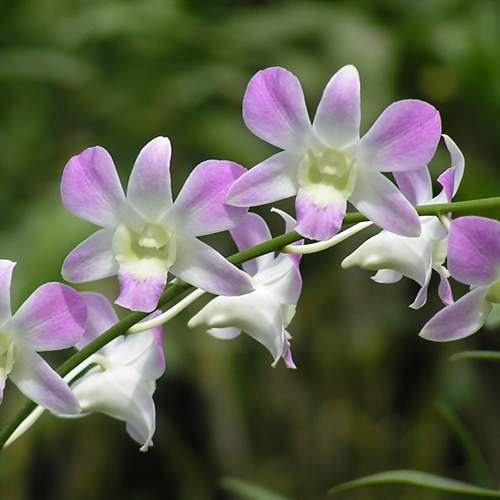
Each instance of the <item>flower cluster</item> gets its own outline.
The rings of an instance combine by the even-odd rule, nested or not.
[[[98,411],[126,422],[128,432],[145,450],[151,445],[155,427],[154,385],[165,369],[160,326],[206,291],[216,296],[187,322],[190,327],[200,327],[216,338],[231,339],[245,332],[269,349],[275,366],[282,357],[287,367],[293,368],[288,329],[301,293],[300,255],[325,249],[374,222],[381,230],[341,262],[344,269],[356,266],[375,271],[374,281],[392,284],[406,275],[421,286],[411,308],[424,306],[433,269],[440,276],[439,295],[445,307],[422,328],[421,337],[441,341],[462,338],[477,331],[500,300],[500,222],[478,217],[451,219],[444,213],[420,216],[415,207],[450,204],[464,173],[464,157],[452,139],[443,134],[452,164],[437,180],[443,189],[434,197],[428,167],[442,134],[439,113],[431,105],[413,99],[390,104],[364,136],[360,137],[360,83],[356,68],[347,65],[330,78],[311,124],[299,80],[283,68],[269,68],[256,74],[249,83],[243,102],[243,119],[250,130],[260,138],[283,150],[248,170],[230,161],[208,160],[196,166],[174,202],[171,191],[170,172],[171,147],[169,139],[157,136],[142,149],[132,170],[125,195],[111,156],[101,147],[91,147],[70,160],[64,171],[60,190],[65,207],[75,215],[102,228],[76,247],[63,262],[62,275],[68,282],[81,283],[117,275],[120,291],[115,303],[133,311],[152,313],[147,320],[123,328],[111,304],[101,294],[78,293],[66,285],[51,282],[42,286],[12,315],[10,308],[10,286],[14,263],[0,260],[0,402],[7,376],[35,403],[63,417],[77,417]],[[248,208],[295,196],[296,219],[276,209],[283,218],[290,241],[277,256],[270,252],[280,247],[265,247],[272,238],[266,221]],[[198,237],[229,230],[239,250],[247,256],[242,271]],[[69,373],[54,371],[36,351],[62,349],[74,346],[79,352],[73,357],[78,361]],[[192,287],[199,289],[163,314],[157,310],[168,283],[167,291]],[[370,221],[338,234],[346,213],[347,201]],[[449,282],[450,276],[471,286],[471,291],[454,303]],[[301,237],[318,241],[304,246]]]

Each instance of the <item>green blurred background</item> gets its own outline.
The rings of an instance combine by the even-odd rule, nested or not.
[[[14,310],[41,283],[61,279],[60,268],[65,255],[96,228],[66,212],[58,196],[61,173],[69,158],[94,145],[106,147],[125,181],[140,149],[158,134],[170,137],[173,147],[172,171],[175,194],[196,164],[208,158],[231,159],[249,168],[275,151],[248,132],[241,117],[241,103],[248,81],[258,69],[283,65],[300,79],[312,114],[329,79],[344,64],[356,64],[362,82],[362,133],[393,100],[418,97],[440,109],[444,129],[464,151],[468,167],[457,200],[500,195],[500,2],[447,0],[298,1],[204,0],[18,0],[0,2],[0,256],[17,261],[13,287]],[[325,498],[329,486],[387,469],[417,469],[472,482],[462,446],[435,407],[441,400],[461,416],[485,453],[493,488],[500,482],[500,408],[498,394],[499,366],[485,362],[449,362],[452,353],[472,349],[498,349],[497,332],[483,332],[451,344],[430,343],[416,336],[427,319],[441,307],[433,278],[428,304],[418,312],[407,309],[419,288],[407,279],[395,285],[374,284],[365,270],[340,270],[340,261],[367,236],[360,234],[337,248],[302,259],[303,292],[291,330],[296,371],[286,369],[283,362],[272,370],[269,352],[247,335],[225,342],[184,326],[200,306],[195,304],[163,329],[167,371],[156,387],[157,427],[153,447],[145,455],[126,433],[124,423],[98,414],[69,422],[46,414],[24,437],[0,454],[0,498],[8,500],[153,499],[198,500],[237,498],[221,491],[217,478],[231,475],[254,482],[297,500]],[[439,499],[447,496],[391,487],[345,494],[345,499]],[[0,425],[6,422],[25,400],[9,382],[0,414]],[[98,290],[114,300],[117,294],[116,278],[75,287],[79,290]],[[430,167],[434,178],[450,164],[443,144]],[[226,256],[236,251],[228,235],[209,239]],[[283,229],[278,216],[259,206],[277,236]],[[57,366],[69,353],[52,353],[46,358]],[[293,213],[293,204],[289,199],[276,205]],[[466,291],[464,286],[455,286],[455,297]]]

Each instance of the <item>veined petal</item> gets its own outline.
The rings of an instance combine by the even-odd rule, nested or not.
[[[77,401],[65,381],[49,365],[42,357],[29,347],[21,344],[16,344],[15,349],[15,362],[9,377],[26,396],[41,406],[57,413],[63,413],[72,415],[77,414],[81,411]]]
[[[468,284],[482,286],[492,284],[500,279],[500,223],[495,220],[474,216],[468,216],[456,219],[451,222],[448,244],[448,268],[452,276],[459,281]]]
[[[172,205],[172,199],[170,175],[171,143],[167,137],[157,137],[151,141],[142,149],[137,158],[129,179],[127,194],[127,198],[133,208],[148,221],[157,223]]]
[[[432,200],[432,188],[430,175],[427,166],[414,170],[392,173],[401,192],[408,200],[411,204],[415,206],[427,204]]]
[[[101,412],[118,419],[126,422],[134,427],[138,434],[131,436],[144,445],[149,444],[155,430],[155,406],[148,385],[138,373],[125,367],[118,366],[103,372],[93,373],[80,379],[73,387],[73,391],[79,402],[84,412]]]
[[[9,329],[12,333],[12,338],[30,346],[36,351],[56,350],[71,347],[79,340],[83,333],[88,310],[83,300],[77,292],[68,286],[58,283],[48,283],[41,286],[25,301],[14,315],[9,323]]]
[[[188,232],[196,236],[201,236],[215,233],[229,229],[239,224],[244,218],[248,209],[224,204],[225,197],[229,189],[246,171],[243,167],[235,163],[228,161],[208,160],[198,165],[191,173],[174,203],[173,215],[184,232]]]
[[[381,172],[392,172],[417,169],[427,165],[434,154],[440,138],[441,126],[439,114],[436,109],[427,103],[415,100],[404,100],[392,104],[381,115],[367,133],[360,141],[357,151],[357,158],[363,162],[367,168]]]
[[[2,259],[0,262],[0,326],[4,325],[11,317],[11,285],[13,270],[16,264],[16,263],[9,260]]]
[[[306,189],[300,188],[297,195],[295,205],[297,216],[297,223],[295,229],[299,234],[307,238],[317,240],[328,240],[340,229],[346,210],[346,199],[342,195],[343,193],[338,192],[337,200],[330,199],[330,202],[326,205],[317,206],[315,202],[318,197],[324,189],[328,189],[333,194],[337,194],[334,190],[319,184]]]
[[[394,185],[385,176],[378,172],[374,172],[358,167],[358,171],[354,190],[349,200],[360,212],[377,225],[382,228],[403,236],[413,237],[420,236],[421,228],[419,216],[411,204]]]
[[[246,125],[254,134],[265,141],[282,149],[297,152],[304,151],[309,146],[312,129],[300,83],[294,75],[282,68],[275,67],[258,72],[249,82],[243,101],[243,117]]]
[[[113,160],[107,151],[100,147],[93,147],[86,150],[79,155],[72,158],[64,169],[61,185],[61,192],[63,203],[68,210],[79,217],[100,226],[105,227],[117,226],[127,212],[128,206]]]
[[[236,206],[245,207],[262,205],[290,197],[295,195],[299,187],[297,176],[299,165],[305,155],[297,154],[284,151],[276,154],[257,165],[248,171],[237,180],[229,190],[226,197],[225,203]]]
[[[425,237],[411,238],[403,237],[387,231],[382,232],[368,239],[351,254],[342,261],[341,266],[345,269],[355,266],[359,266],[364,269],[373,270],[389,269],[414,280],[422,286],[425,284],[427,275],[431,271],[432,257],[432,240]]]
[[[279,359],[283,350],[283,339],[282,335],[283,325],[281,306],[275,295],[264,287],[262,287],[246,295],[237,297],[217,297],[210,302],[196,315],[188,323],[188,327],[202,326],[208,329],[233,327],[241,330],[248,334],[264,345],[272,353],[274,360]]]
[[[119,321],[118,317],[108,299],[99,293],[91,292],[84,292],[80,294],[87,307],[87,319],[83,336],[75,345],[76,349],[81,349]]]
[[[331,78],[324,91],[313,122],[313,128],[317,135],[332,149],[340,149],[355,142],[359,139],[360,116],[360,86],[359,75],[355,66],[349,65],[343,67]]]
[[[456,302],[447,306],[436,314],[423,328],[419,335],[424,338],[435,341],[448,341],[460,339],[468,336],[479,330],[483,325],[487,316],[491,310],[492,306],[490,302],[484,299],[489,287],[479,287],[464,295]]]
[[[273,238],[265,221],[258,215],[254,213],[248,213],[242,223],[230,230],[231,235],[237,246],[239,251],[242,251],[269,240]],[[269,253],[243,263],[243,269],[251,276],[255,275],[259,269],[263,269],[266,265],[274,260],[273,253]]]
[[[253,288],[245,274],[229,262],[214,249],[190,235],[178,234],[177,241],[177,254],[175,262],[170,269],[172,274],[201,289],[219,295],[242,295],[250,292]]]
[[[99,230],[81,243],[70,253],[63,263],[62,272],[64,279],[70,282],[77,283],[92,281],[115,275],[118,272],[119,266],[113,255],[112,248],[112,240],[115,232],[115,228],[108,228]]]

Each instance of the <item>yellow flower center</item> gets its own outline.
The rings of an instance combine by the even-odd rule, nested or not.
[[[340,150],[327,149],[319,154],[315,154],[309,149],[303,159],[299,166],[298,177],[298,181],[301,188],[309,191],[311,196],[318,207],[325,207],[341,199],[346,200],[352,194],[356,177],[356,171],[354,159],[350,159]]]

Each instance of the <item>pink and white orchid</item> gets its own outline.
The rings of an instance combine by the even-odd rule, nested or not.
[[[260,71],[250,81],[243,101],[243,117],[248,128],[258,137],[283,150],[253,168],[238,179],[228,193],[226,203],[237,206],[254,206],[272,202],[296,195],[297,232],[305,237],[318,240],[328,240],[338,231],[342,223],[348,201],[369,219],[382,228],[404,236],[415,237],[421,233],[420,221],[412,205],[385,176],[382,172],[401,172],[424,167],[432,158],[440,137],[440,120],[438,112],[429,104],[414,100],[405,100],[394,103],[386,109],[367,133],[360,139],[360,85],[358,71],[350,65],[342,68],[332,77],[325,90],[312,125],[309,118],[302,90],[298,79],[285,69],[277,67]]]
[[[398,235],[385,230],[369,239],[342,261],[342,267],[346,269],[355,266],[370,270],[378,270],[372,279],[379,283],[395,283],[405,275],[417,282],[422,287],[410,307],[417,309],[426,304],[427,290],[433,269],[439,274],[441,281],[438,292],[442,301],[447,305],[453,302],[451,291],[448,281],[449,273],[443,265],[447,255],[447,232],[437,217],[433,216],[421,216],[422,233],[419,237],[413,238]],[[444,187],[439,194],[433,198],[430,175],[427,167],[412,171],[395,173],[396,181],[401,191],[414,206],[449,203],[458,189],[464,170],[464,157],[454,142],[448,136],[442,135],[451,157],[451,167],[436,180]]]
[[[8,260],[0,260],[0,404],[2,399],[7,377],[11,379],[24,394],[38,404],[53,411],[77,414],[82,410],[67,384],[37,352],[65,349],[75,345],[83,333],[87,314],[85,304],[78,293],[69,287],[59,283],[48,283],[41,286],[24,302],[13,316],[11,312],[10,293],[13,270],[16,264]]]
[[[299,270],[300,255],[279,254],[276,258],[271,254],[266,254],[243,264],[244,270],[250,275],[254,289],[251,293],[236,297],[217,297],[210,302],[187,323],[189,327],[204,326],[212,336],[223,339],[232,339],[239,335],[242,330],[264,345],[271,353],[274,359],[274,367],[282,356],[288,368],[295,368],[290,351],[289,335],[286,329],[295,314],[295,309],[301,290],[302,282]],[[256,214],[248,213],[244,221],[230,232],[240,251],[271,239],[271,234],[264,220]],[[288,231],[292,231],[296,221],[283,212],[278,211],[285,219]]]
[[[168,138],[158,137],[147,144],[139,154],[131,174],[126,198],[111,156],[101,147],[90,148],[70,160],[64,171],[61,187],[63,203],[69,211],[81,218],[103,227],[73,250],[65,260],[62,273],[65,279],[72,282],[87,282],[118,274],[121,291],[116,303],[129,309],[148,312],[154,310],[166,284],[168,272],[195,286],[216,294],[237,295],[248,293],[252,288],[244,274],[208,245],[200,241],[197,237],[222,231],[235,226],[242,221],[248,209],[228,206],[223,204],[228,189],[244,171],[243,167],[228,161],[209,160],[198,165],[190,175],[176,200],[172,201],[170,178],[171,145]]]
[[[494,304],[500,304],[500,222],[482,217],[470,216],[456,219],[451,222],[448,244],[448,267],[452,277],[458,281],[471,285],[471,290],[454,303],[445,307],[429,320],[420,333],[423,338],[436,341],[447,341],[456,340],[473,334],[483,326]]]
[[[155,407],[152,396],[155,389],[155,380],[163,374],[165,365],[161,339],[162,326],[125,337],[121,336],[115,339],[89,358],[87,362],[98,364],[70,385],[83,411],[78,417],[87,415],[91,412],[101,412],[115,418],[126,422],[128,433],[142,445],[141,451],[146,451],[152,444],[152,438],[155,431]],[[78,343],[77,348],[81,349],[105,331],[118,322],[118,318],[107,298],[97,293],[86,292],[81,294],[87,305],[88,317],[84,335]]]

